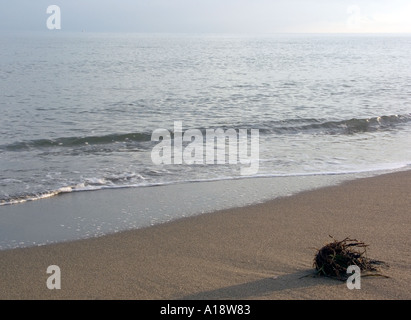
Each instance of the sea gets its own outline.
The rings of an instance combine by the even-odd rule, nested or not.
[[[267,34],[263,35],[217,34],[142,34],[35,32],[27,33],[0,33],[0,207],[12,206],[68,193],[98,191],[103,189],[138,188],[205,181],[224,181],[248,178],[305,177],[387,172],[411,168],[411,35],[391,34]],[[200,161],[177,163],[173,152],[169,163],[153,162],[153,153],[168,138],[153,139],[153,133],[160,129],[170,132],[169,146],[177,145],[175,123],[180,123],[182,132],[205,133],[209,130],[246,131],[251,145],[251,131],[258,132],[258,154],[252,159],[259,169],[245,175],[241,169],[248,165],[238,161]],[[181,147],[188,148],[193,141],[188,138]],[[168,149],[164,148],[158,155],[164,155]]]

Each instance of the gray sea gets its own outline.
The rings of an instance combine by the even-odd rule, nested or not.
[[[185,182],[241,179],[241,164],[154,164],[151,158],[153,147],[159,143],[151,140],[154,129],[164,128],[173,133],[175,121],[181,121],[183,130],[198,129],[203,133],[208,129],[259,129],[258,171],[251,177],[273,177],[339,175],[350,173],[377,172],[405,168],[411,164],[411,35],[290,35],[100,34],[47,32],[40,33],[0,34],[0,205],[10,205],[66,193],[115,188],[140,188],[156,185],[171,185]]]

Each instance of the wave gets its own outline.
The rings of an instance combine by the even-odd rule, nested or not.
[[[18,196],[10,198],[1,199],[0,202],[0,206],[17,204],[26,202],[49,198],[56,196],[63,193],[72,192],[72,188],[68,187],[64,187],[57,190],[50,191],[42,193],[36,194],[30,194]]]
[[[65,147],[78,147],[88,145],[96,145],[109,144],[121,142],[143,142],[151,140],[151,134],[145,133],[126,133],[124,134],[112,134],[100,136],[72,137],[65,137],[54,139],[41,139],[17,142],[3,146],[1,148],[8,151],[16,151],[37,148]]]
[[[396,128],[399,125],[411,122],[411,114],[407,114],[405,115],[391,115],[366,118],[353,118],[346,120],[329,121],[322,119],[296,119],[266,123],[261,131],[269,133],[286,134],[298,133],[321,134],[330,134],[334,135],[341,134],[350,134],[371,132],[391,130]]]
[[[256,178],[276,178],[299,177],[322,176],[331,176],[357,174],[372,173],[377,174],[383,172],[391,172],[399,170],[409,169],[411,163],[392,163],[365,169],[343,171],[331,171],[309,172],[279,173],[273,173],[257,174],[253,176],[224,176],[212,178],[190,179],[182,180],[160,181],[154,181],[148,182],[141,176],[139,176],[143,181],[139,183],[125,184],[117,184],[113,183],[113,179],[98,178],[88,179],[84,182],[76,185],[62,187],[58,189],[35,194],[27,194],[8,198],[0,199],[0,206],[10,205],[45,199],[69,193],[75,192],[96,191],[108,189],[122,189],[144,187],[165,186],[186,183],[211,182]]]
[[[403,115],[391,115],[366,118],[353,118],[346,120],[331,121],[322,119],[296,119],[278,120],[261,123],[248,124],[224,125],[217,127],[199,128],[205,137],[206,129],[221,129],[226,130],[232,128],[237,129],[258,129],[261,134],[297,134],[301,133],[310,134],[317,134],[340,135],[392,130],[394,130],[397,126],[411,122],[411,114]],[[6,145],[0,146],[0,150],[13,151],[59,147],[64,148],[70,147],[72,148],[97,145],[105,145],[119,143],[142,143],[151,141],[151,133],[141,132],[131,132],[133,133],[111,134],[99,136],[65,137],[53,139],[41,139],[18,142]],[[169,131],[173,137],[172,127]],[[120,147],[117,151],[121,151]]]

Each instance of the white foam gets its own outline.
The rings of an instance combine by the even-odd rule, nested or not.
[[[74,186],[70,186],[62,187],[54,191],[31,196],[1,201],[0,206],[9,205],[50,198],[63,193],[91,191],[96,191],[106,189],[112,189],[135,188],[141,187],[164,186],[176,184],[202,182],[211,182],[229,180],[234,180],[256,178],[274,178],[299,177],[345,175],[366,174],[378,174],[405,169],[411,166],[411,163],[387,163],[364,168],[360,168],[355,170],[327,171],[299,172],[289,173],[290,172],[258,174],[251,176],[222,176],[213,178],[193,179],[182,180],[160,181],[149,182],[146,180],[143,182],[132,184],[125,184],[117,185],[103,178],[90,178],[86,179],[86,182],[80,183]]]

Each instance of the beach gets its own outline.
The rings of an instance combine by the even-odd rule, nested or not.
[[[174,316],[170,308],[181,304],[184,317],[199,314],[205,304],[223,307],[219,315],[235,312],[247,315],[244,300],[268,300],[272,312],[275,300],[349,300],[372,300],[409,300],[411,296],[411,195],[411,35],[410,4],[368,0],[354,5],[346,1],[330,1],[321,5],[307,1],[251,1],[207,2],[180,1],[172,6],[162,1],[123,1],[120,5],[91,0],[84,5],[48,5],[40,1],[25,1],[24,6],[7,2],[0,6],[0,300],[133,300],[145,307],[159,304],[153,311]],[[348,249],[367,249],[350,257],[365,257],[375,271],[357,261],[343,261],[339,280],[322,274],[316,254],[335,244],[349,242]],[[263,312],[253,307],[252,317],[264,318]],[[322,255],[342,261],[340,253]],[[16,25],[16,12],[21,17]],[[232,304],[217,301],[238,301]]]
[[[230,300],[249,299],[268,300],[347,299],[411,299],[410,215],[411,201],[411,171],[402,171],[344,182],[338,185],[325,187],[275,199],[261,203],[183,218],[138,229],[87,239],[57,243],[42,246],[12,249],[0,251],[0,299],[146,299],[153,300],[226,299]],[[362,277],[360,290],[349,290],[345,282],[316,276],[313,267],[313,260],[316,250],[332,240],[330,235],[339,240],[349,237],[362,241],[369,245],[367,255],[371,258],[386,262],[390,267],[381,269],[380,276]],[[46,271],[49,265],[59,266],[61,273],[61,289],[48,290],[46,283],[49,276]],[[95,203],[94,209],[104,213],[108,207],[103,203]],[[49,200],[38,200],[36,205],[45,207]]]

